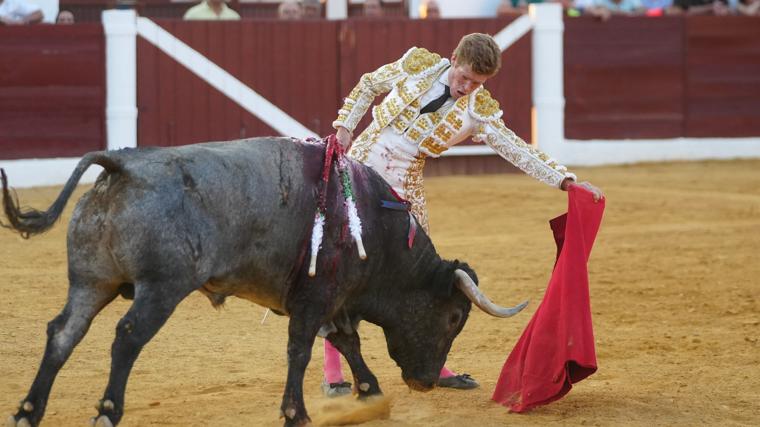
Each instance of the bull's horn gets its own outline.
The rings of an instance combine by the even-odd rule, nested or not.
[[[498,306],[491,301],[478,287],[467,273],[460,269],[454,270],[457,278],[457,287],[478,307],[485,312],[493,316],[505,318],[510,317],[518,313],[525,308],[528,304],[527,300],[516,306],[511,308]]]

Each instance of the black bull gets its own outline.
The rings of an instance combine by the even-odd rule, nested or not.
[[[190,292],[201,291],[217,306],[228,296],[238,296],[289,316],[288,375],[281,407],[287,425],[302,425],[309,420],[303,401],[302,382],[320,326],[329,325],[327,338],[347,358],[360,398],[381,393],[377,380],[363,361],[356,326],[363,319],[383,328],[390,355],[402,369],[402,377],[412,389],[427,390],[434,386],[452,343],[465,324],[472,302],[491,314],[506,317],[520,310],[497,307],[477,290],[475,273],[464,264],[440,259],[427,235],[419,232],[412,248],[407,248],[408,213],[380,208],[380,200],[395,200],[387,184],[373,170],[349,161],[368,260],[360,260],[346,228],[347,220],[337,172],[333,169],[327,192],[327,219],[315,277],[308,277],[308,258],[325,146],[304,143],[288,138],[263,138],[224,143],[212,143],[161,149],[136,149],[89,153],[83,158],[48,211],[22,210],[9,192],[6,177],[2,172],[4,208],[10,227],[27,237],[51,229],[85,170],[94,163],[106,169],[77,204],[68,229],[67,244],[70,288],[64,310],[48,324],[46,348],[41,365],[29,392],[8,424],[14,426],[37,425],[42,419],[54,379],[98,312],[120,294],[135,301],[117,325],[112,350],[112,370],[94,421],[101,426],[116,425],[123,417],[125,388],[130,371],[143,346],[158,332],[177,306]]]

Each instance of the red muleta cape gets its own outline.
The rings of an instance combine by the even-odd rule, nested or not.
[[[597,368],[589,297],[587,263],[603,215],[605,200],[594,203],[592,193],[573,185],[568,192],[568,213],[550,221],[558,250],[556,263],[543,300],[502,368],[492,399],[515,412],[521,412],[559,399],[569,392],[572,385],[594,373]]]

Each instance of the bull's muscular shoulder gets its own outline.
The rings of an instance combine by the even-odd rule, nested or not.
[[[489,91],[481,87],[470,96],[468,109],[471,115],[480,121],[489,122],[500,118],[502,114],[500,107],[499,102],[492,97]]]
[[[409,49],[402,59],[402,68],[407,74],[414,75],[424,75],[426,71],[432,70],[440,63],[442,59],[440,55],[431,52],[424,48],[412,47],[414,48]]]

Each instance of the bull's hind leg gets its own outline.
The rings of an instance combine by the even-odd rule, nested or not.
[[[354,382],[360,398],[381,394],[381,392],[377,379],[367,366],[361,354],[359,334],[354,330],[349,334],[339,330],[327,336],[327,338],[341,353],[346,359],[352,371]]]
[[[113,286],[83,285],[73,280],[69,289],[67,302],[62,312],[47,325],[47,343],[41,364],[30,390],[25,399],[21,401],[19,408],[16,414],[8,419],[7,426],[34,426],[38,425],[44,414],[51,388],[58,373],[71,354],[76,345],[80,342],[85,335],[93,319],[100,311],[104,307],[118,295],[117,287]]]
[[[116,329],[116,336],[112,346],[111,354],[112,360],[109,381],[104,394],[98,406],[99,413],[95,420],[96,426],[101,427],[113,426],[119,423],[123,415],[125,390],[128,378],[133,365],[142,349],[166,322],[177,306],[188,294],[201,285],[194,287],[187,284],[192,281],[178,281],[167,281],[159,283],[136,283],[134,301],[130,309],[118,323]]]

